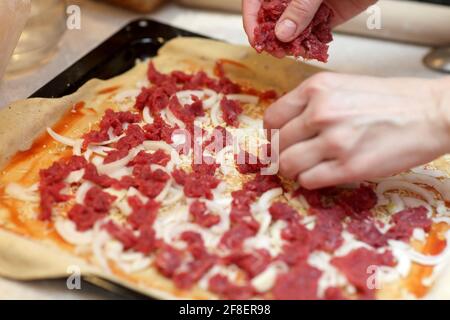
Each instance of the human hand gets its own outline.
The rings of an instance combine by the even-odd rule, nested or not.
[[[275,30],[277,36],[280,41],[289,42],[295,39],[310,24],[322,2],[325,2],[334,12],[334,17],[332,21],[332,27],[340,24],[348,20],[376,2],[376,0],[297,0],[292,0],[280,19]],[[244,28],[251,44],[254,42],[254,31],[257,25],[257,20],[258,12],[260,8],[262,0],[243,0],[242,5]]]
[[[280,149],[280,171],[285,176],[297,180],[303,186],[312,189],[392,175],[433,160],[450,150],[450,78],[431,80],[396,78],[389,79],[327,73],[321,73],[312,77],[274,103],[265,113],[265,128],[270,129],[279,129]]]

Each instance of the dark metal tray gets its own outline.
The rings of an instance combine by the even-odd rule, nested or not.
[[[52,98],[61,97],[72,93],[92,78],[108,79],[121,74],[132,68],[135,64],[136,59],[143,59],[157,55],[158,50],[165,42],[176,37],[189,36],[204,37],[204,36],[146,19],[139,19],[130,23],[102,43],[96,48],[87,54],[29,97]],[[118,296],[118,298],[131,299],[143,299],[150,298],[119,285],[97,277],[87,276],[83,280]]]
[[[167,41],[176,37],[188,36],[205,37],[198,34],[146,19],[141,19],[131,22],[61,73],[48,83],[34,93],[29,97],[54,98],[61,97],[70,94],[74,92],[86,82],[93,78],[108,79],[121,74],[132,68],[135,64],[136,59],[144,59],[150,57],[155,56],[159,48]]]

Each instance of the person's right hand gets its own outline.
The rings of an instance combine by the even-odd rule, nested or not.
[[[320,5],[324,2],[334,11],[334,17],[332,21],[332,28],[346,21],[360,13],[368,7],[376,2],[376,0],[292,0],[278,22],[275,31],[279,40],[285,42],[290,42],[300,35],[310,23],[314,17]],[[257,25],[257,18],[262,0],[242,0],[244,28],[251,44],[254,42],[254,31]]]

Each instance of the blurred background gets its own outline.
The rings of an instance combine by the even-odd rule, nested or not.
[[[237,44],[249,44],[243,30],[240,12],[241,0],[30,0],[0,0],[0,79],[0,107],[5,107],[12,101],[26,98],[131,21],[144,17],[214,38]],[[315,62],[308,62],[334,71],[387,77],[402,76],[436,78],[446,75],[442,71],[450,71],[450,0],[380,0],[378,4],[382,28],[371,30],[366,25],[371,13],[365,12],[336,30],[335,39],[330,48],[330,60],[326,65]],[[18,282],[0,278],[0,298],[61,299],[103,299],[116,297],[115,295],[88,285],[79,291],[71,291],[66,289],[64,280],[29,282]]]

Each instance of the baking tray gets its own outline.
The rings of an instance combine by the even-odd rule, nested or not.
[[[177,28],[148,19],[139,19],[131,22],[72,65],[30,96],[30,98],[40,97],[41,98],[58,98],[73,93],[86,82],[93,78],[97,78],[105,80],[121,74],[127,71],[133,67],[137,59],[143,59],[155,56],[159,48],[166,42],[171,39],[178,37],[187,36],[206,37],[201,35]]]
[[[187,36],[206,37],[201,35],[177,28],[148,19],[139,19],[131,22],[72,65],[30,96],[30,98],[40,97],[41,98],[58,98],[73,93],[86,82],[93,78],[108,79],[126,72],[134,66],[137,59],[143,59],[155,56],[158,50],[163,44],[169,40],[178,37]],[[86,276],[83,280],[114,294],[119,298],[128,299],[150,299],[148,297],[116,284],[98,277],[92,276]]]

